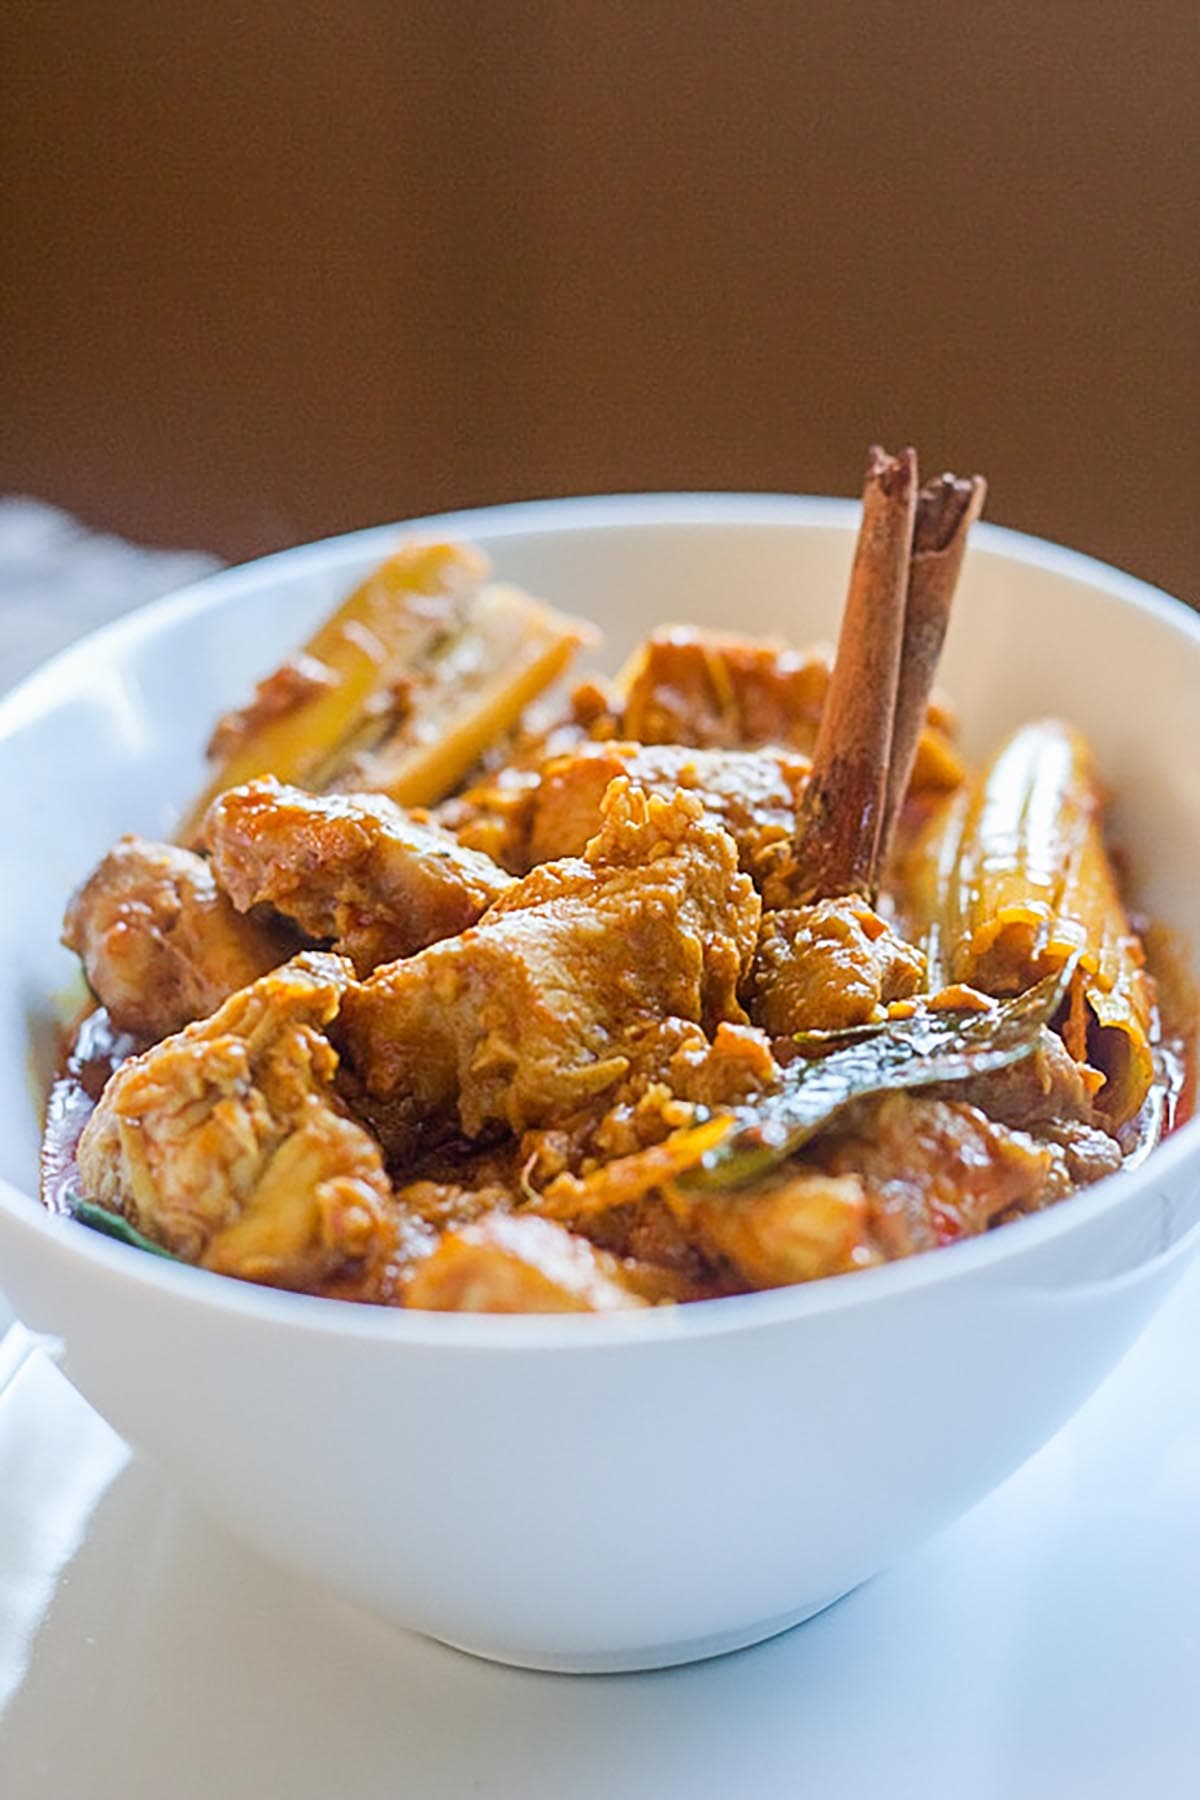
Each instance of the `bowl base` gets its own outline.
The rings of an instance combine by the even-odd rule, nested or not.
[[[489,1662],[540,1672],[570,1675],[605,1675],[660,1670],[723,1656],[768,1640],[810,1620],[835,1604],[853,1589],[847,1589],[824,1600],[735,1630],[673,1643],[616,1652],[554,1654],[501,1651],[440,1637],[435,1640],[450,1648]]]

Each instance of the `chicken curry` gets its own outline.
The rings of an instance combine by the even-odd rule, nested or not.
[[[983,504],[984,481],[946,475],[919,486],[915,455],[872,451],[837,654],[680,626],[653,632],[613,683],[590,678],[555,705],[555,685],[592,629],[491,578],[482,556],[459,544],[407,541],[212,735],[212,779],[172,845],[124,837],[70,899],[63,941],[80,956],[95,1003],[77,1027],[50,1101],[45,1146],[45,1202],[143,1248],[250,1281],[382,1305],[499,1312],[607,1311],[706,1299],[850,1272],[971,1237],[1054,1203],[1149,1151],[1184,1105],[1183,1061],[1104,839],[1104,793],[1088,744],[1068,722],[1023,724],[978,768],[968,768],[934,678],[969,531]]]

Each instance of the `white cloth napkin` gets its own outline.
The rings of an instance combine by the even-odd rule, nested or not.
[[[59,508],[25,497],[0,496],[0,692],[4,691],[50,655],[112,618],[218,568],[218,559],[200,552],[147,549],[91,531]]]

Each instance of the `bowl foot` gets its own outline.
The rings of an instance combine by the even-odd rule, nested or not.
[[[778,1636],[827,1610],[845,1595],[847,1589],[820,1602],[723,1633],[666,1644],[615,1652],[583,1653],[523,1652],[487,1648],[446,1638],[436,1639],[450,1648],[478,1658],[508,1666],[549,1673],[590,1675],[615,1674],[659,1670],[723,1656]]]

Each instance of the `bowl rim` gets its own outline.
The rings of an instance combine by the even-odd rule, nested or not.
[[[848,1310],[914,1293],[1031,1255],[1122,1206],[1137,1189],[1166,1178],[1200,1150],[1199,1114],[1183,1124],[1138,1169],[1123,1170],[1040,1214],[1010,1222],[1000,1231],[846,1276],[693,1303],[613,1314],[473,1315],[379,1307],[274,1289],[151,1256],[46,1210],[38,1200],[0,1177],[0,1208],[45,1244],[47,1252],[71,1255],[95,1271],[251,1324],[289,1325],[325,1336],[451,1349],[580,1349],[721,1336]],[[0,697],[0,743],[53,706],[77,666],[102,654],[106,661],[198,614],[220,608],[240,590],[258,590],[276,577],[336,566],[349,554],[383,555],[398,532],[423,531],[513,539],[547,530],[561,534],[653,528],[854,529],[860,502],[828,496],[721,492],[604,494],[523,501],[431,514],[338,534],[210,573],[101,627],[65,648]],[[1146,613],[1200,647],[1200,614],[1153,586],[1086,554],[1007,528],[985,523],[975,527],[971,547],[1015,565],[1061,575]]]

